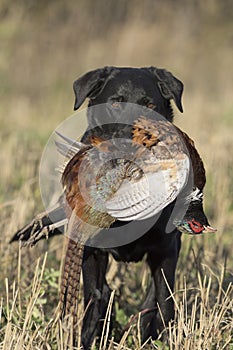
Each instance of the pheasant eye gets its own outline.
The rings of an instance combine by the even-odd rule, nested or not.
[[[199,223],[193,222],[192,223],[193,227],[197,228],[200,227]]]
[[[204,228],[200,223],[193,219],[190,221],[188,221],[188,223],[193,232],[197,233],[201,233],[204,229]]]

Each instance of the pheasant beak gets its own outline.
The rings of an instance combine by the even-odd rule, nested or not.
[[[218,230],[210,226],[205,226],[204,224],[203,228],[204,226],[204,231],[203,229],[202,233],[208,233],[206,232],[213,233],[217,231]]]

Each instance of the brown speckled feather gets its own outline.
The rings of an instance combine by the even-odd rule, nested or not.
[[[187,149],[187,152],[191,160],[192,168],[194,176],[194,186],[198,188],[202,191],[204,187],[206,182],[206,178],[204,165],[202,160],[196,148],[193,140],[184,132],[176,126],[164,120],[155,121],[141,117],[135,124],[132,132],[134,141],[140,144],[144,144],[146,147],[150,148],[156,145],[161,141],[166,141],[170,146],[169,151],[173,149],[175,153],[176,152],[180,152],[185,150],[181,143],[181,139],[183,141]]]
[[[93,181],[93,177],[91,173],[88,173],[81,183],[79,180],[80,165],[90,161],[84,158],[91,146],[87,146],[81,150],[70,160],[65,169],[62,176],[62,182],[66,197],[66,204],[65,208],[69,221],[67,234],[68,238],[66,253],[64,261],[63,268],[60,291],[60,310],[62,317],[69,315],[73,316],[74,321],[76,324],[78,295],[80,288],[80,279],[85,237],[86,222],[91,225],[105,228],[110,226],[115,220],[107,214],[97,211],[87,204],[83,196],[91,185]],[[89,237],[93,232],[86,232]],[[94,229],[94,233],[99,230]]]
[[[77,302],[80,282],[80,278],[84,244],[86,240],[97,232],[102,228],[108,228],[117,218],[110,215],[107,212],[99,211],[95,204],[99,202],[103,199],[107,201],[116,195],[122,183],[128,178],[131,183],[143,177],[140,167],[135,166],[134,162],[127,160],[114,160],[106,161],[95,177],[95,167],[98,166],[105,154],[111,154],[116,146],[112,140],[105,141],[96,136],[92,136],[90,140],[91,144],[82,148],[67,164],[62,176],[62,182],[66,198],[66,212],[69,219],[68,232],[68,242],[61,284],[61,291],[60,295],[61,305],[61,311],[63,316],[69,314],[76,316],[77,312]],[[185,154],[190,157],[194,173],[194,186],[202,190],[205,184],[205,172],[202,160],[196,150],[193,142],[186,134],[169,122],[162,120],[151,120],[141,116],[135,123],[132,128],[132,145],[129,146],[129,152],[134,153],[134,159],[141,160],[139,159],[148,158],[144,170],[146,172],[159,172],[170,169],[170,177],[177,178],[177,163],[174,163],[174,159],[178,161],[183,159]],[[153,163],[148,155],[148,149],[159,162]],[[98,189],[93,192],[93,185]],[[110,173],[109,178],[105,175]],[[92,230],[89,225],[85,224],[91,224]]]
[[[186,133],[182,131],[177,127],[176,128],[177,130],[180,134],[188,150],[192,165],[192,168],[194,176],[194,185],[202,191],[205,185],[206,181],[206,177],[204,165],[202,160],[195,146],[194,142]]]

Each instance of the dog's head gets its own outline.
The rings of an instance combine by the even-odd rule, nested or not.
[[[105,103],[111,104],[113,108],[117,108],[121,102],[127,102],[145,106],[154,110],[162,115],[170,121],[174,118],[170,100],[173,99],[178,109],[183,112],[181,100],[183,89],[183,83],[166,70],[154,67],[142,68],[127,68],[105,67],[103,68],[94,70],[87,73],[74,82],[75,102],[74,109],[77,110],[87,97],[89,100],[89,106],[97,105]]]

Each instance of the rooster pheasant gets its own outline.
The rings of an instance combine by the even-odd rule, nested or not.
[[[151,312],[142,317],[143,341],[150,336],[157,338],[157,330],[162,331],[164,324],[154,307],[159,303],[165,325],[174,317],[174,309],[169,290],[161,274],[162,269],[172,291],[174,284],[174,275],[180,247],[180,233],[197,234],[216,231],[209,224],[203,210],[203,191],[206,179],[204,166],[192,140],[183,132],[172,124],[172,110],[169,100],[173,99],[178,108],[182,112],[181,98],[183,87],[182,83],[168,72],[154,67],[138,69],[106,67],[86,74],[75,82],[74,87],[76,96],[75,109],[77,109],[86,97],[90,98],[89,106],[94,106],[104,102],[121,113],[123,109],[119,107],[121,101],[142,104],[162,114],[167,119],[154,119],[153,115],[136,117],[130,125],[115,123],[115,120],[124,120],[121,115],[116,117],[107,112],[106,116],[94,109],[88,116],[89,129],[84,135],[81,142],[70,139],[63,135],[57,135],[63,140],[57,141],[57,147],[66,159],[62,172],[63,193],[54,207],[38,216],[13,236],[12,241],[20,239],[32,245],[42,238],[62,233],[66,230],[68,239],[60,290],[60,310],[62,317],[71,314],[76,322],[78,296],[80,281],[81,265],[83,266],[85,315],[83,323],[82,342],[85,349],[89,349],[94,337],[101,333],[101,321],[105,315],[110,291],[105,278],[109,251],[117,261],[139,261],[146,253],[148,264],[151,270],[152,281],[143,307]],[[142,223],[140,230],[151,219],[155,220],[140,238],[131,229],[132,241],[127,241],[128,232],[125,228],[128,223]],[[123,239],[118,246],[118,236],[114,238],[111,228],[123,226]],[[109,238],[113,237],[113,245],[104,244]],[[167,222],[172,223],[169,231],[165,234]]]
[[[84,245],[102,229],[111,227],[115,221],[144,220],[157,214],[180,196],[179,200],[182,207],[188,205],[184,217],[179,217],[179,212],[174,219],[174,225],[182,232],[190,234],[197,234],[216,231],[209,224],[203,210],[203,189],[205,185],[205,172],[203,163],[192,141],[186,134],[169,122],[164,120],[154,120],[143,117],[139,117],[132,126],[132,139],[126,141],[127,151],[120,159],[119,155],[122,151],[122,142],[117,139],[106,140],[94,135],[89,136],[89,145],[69,139],[62,135],[58,135],[66,142],[57,142],[57,147],[68,159],[62,174],[62,183],[64,190],[64,198],[62,199],[68,221],[68,242],[62,279],[60,297],[62,315],[76,314],[76,310]],[[23,239],[28,238],[28,232],[34,227],[33,238],[35,243],[43,230],[53,231],[64,225],[64,220],[60,216],[62,209],[59,207],[55,209],[59,217],[58,224],[51,224],[47,215],[35,221],[17,233]],[[193,187],[188,186],[189,179],[192,174]]]

